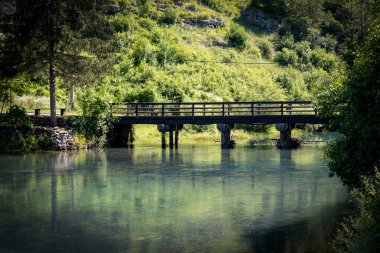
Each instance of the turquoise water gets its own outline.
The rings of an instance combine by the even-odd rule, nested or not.
[[[180,146],[179,150],[163,150],[158,146],[142,146],[131,149],[115,149],[37,154],[22,156],[0,156],[0,252],[329,252],[329,243],[342,216],[349,212],[346,203],[348,196],[347,191],[337,178],[329,178],[327,164],[323,158],[323,147],[308,147],[291,151],[265,147],[257,148],[238,148],[231,150],[221,150],[218,145],[201,145],[197,146]]]

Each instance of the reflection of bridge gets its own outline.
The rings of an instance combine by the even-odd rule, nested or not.
[[[321,119],[316,116],[315,106],[309,101],[286,101],[276,102],[265,101],[261,102],[216,102],[152,103],[136,103],[112,104],[111,109],[112,115],[120,117],[119,126],[119,133],[121,138],[128,142],[125,138],[130,135],[131,124],[157,124],[159,132],[162,132],[162,143],[165,147],[165,132],[169,132],[169,141],[171,148],[173,145],[173,132],[175,132],[174,143],[178,146],[178,134],[184,124],[218,124],[218,129],[222,134],[222,147],[226,147],[231,144],[230,133],[235,124],[276,124],[276,128],[281,132],[281,139],[284,145],[290,140],[292,126],[297,123],[322,124],[326,123],[326,119]]]

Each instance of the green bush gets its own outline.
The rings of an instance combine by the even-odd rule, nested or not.
[[[19,130],[15,130],[10,136],[0,136],[0,153],[19,154],[25,154],[42,150],[49,150],[52,145],[52,139],[48,136],[44,134],[36,136],[31,132],[25,137]]]
[[[332,54],[327,53],[326,51],[322,49],[319,49],[312,52],[311,55],[310,59],[312,64],[316,67],[318,67],[323,69],[329,72],[333,71],[337,64],[338,59]]]
[[[139,21],[140,26],[148,30],[148,31],[152,31],[156,26],[156,22],[148,18],[141,18]]]
[[[269,60],[272,59],[272,58],[274,54],[274,50],[273,45],[269,42],[264,40],[259,43],[259,48],[261,52],[261,54],[264,58]]]
[[[380,252],[380,240],[379,236],[380,226],[380,221],[379,217],[380,209],[380,175],[378,171],[376,171],[375,177],[371,179],[367,177],[364,181],[364,190],[354,190],[353,192],[358,209],[356,214],[343,222],[332,243],[334,252],[343,253],[354,253],[358,252],[365,253],[373,253]]]
[[[183,102],[186,95],[184,91],[177,85],[171,83],[167,83],[165,84],[160,86],[161,93],[163,97],[167,100],[171,102]]]
[[[278,52],[275,58],[275,62],[276,61],[281,65],[285,66],[290,65],[295,65],[298,61],[298,57],[296,52],[292,50],[287,48],[283,48],[281,52]]]
[[[154,55],[151,43],[150,42],[147,38],[142,38],[140,39],[134,43],[133,48],[132,46],[133,50],[132,57],[133,57],[135,66],[137,66],[144,62],[151,62],[154,57]]]
[[[219,11],[223,11],[224,7],[223,2],[219,0],[198,0],[198,2],[211,8],[212,9]]]
[[[276,46],[276,50],[280,51],[284,48],[293,49],[295,43],[293,35],[289,33],[287,33],[283,36],[276,36],[274,42]]]
[[[114,32],[125,32],[134,30],[136,27],[136,23],[133,17],[124,15],[122,14],[118,14],[116,15],[110,19],[110,23],[112,28]]]
[[[111,131],[116,119],[110,114],[109,105],[100,98],[91,99],[90,97],[85,97],[80,100],[83,110],[83,116],[69,116],[66,120],[69,127],[74,130],[75,134],[79,134],[84,136],[91,145],[98,147],[105,147],[107,139],[107,134]]]
[[[172,25],[176,23],[178,16],[177,18],[177,13],[175,9],[170,7],[168,8],[166,8],[162,17],[161,18],[161,23],[169,25]]]
[[[145,88],[147,89],[135,90],[127,95],[124,100],[124,102],[155,102],[157,97],[157,95],[155,91],[149,88]]]
[[[227,35],[227,39],[229,46],[236,48],[240,50],[244,50],[246,47],[247,36],[246,33],[242,27],[238,26],[232,26],[228,32]]]
[[[26,128],[30,129],[34,128],[34,124],[31,118],[29,118],[25,109],[21,107],[13,105],[8,110],[6,114],[1,120],[0,125],[15,128]]]
[[[309,28],[312,27],[311,22],[312,24],[312,20],[308,17],[291,17],[286,19],[289,26],[289,28],[292,34],[293,34],[296,41],[300,41],[308,38],[309,34]]]
[[[301,64],[308,64],[309,62],[311,51],[310,47],[310,43],[307,41],[300,41],[302,42],[295,43],[294,46],[294,50],[296,51],[298,58],[298,63]]]

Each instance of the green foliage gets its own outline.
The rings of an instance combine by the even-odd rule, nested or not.
[[[275,60],[276,61],[281,65],[283,66],[294,65],[297,63],[298,59],[297,53],[294,51],[287,48],[283,48],[281,52],[277,53]]]
[[[380,221],[379,217],[380,209],[380,173],[376,170],[375,175],[372,179],[366,178],[363,182],[364,187],[360,190],[354,190],[353,193],[356,203],[358,207],[357,214],[344,221],[337,233],[332,244],[335,253],[353,253],[357,252],[366,253],[375,253],[380,251],[379,235],[380,227]]]
[[[329,72],[331,72],[337,67],[337,63],[338,61],[336,57],[337,56],[332,55],[321,49],[317,49],[311,53],[310,60],[312,64],[316,67],[321,68]]]
[[[131,91],[133,92],[128,93],[124,100],[124,102],[155,102],[157,99],[157,95],[155,91],[149,88],[145,88],[147,89],[135,89]]]
[[[343,183],[351,187],[360,187],[361,183],[362,177],[373,176],[376,168],[380,168],[380,131],[379,133],[380,125],[380,89],[379,85],[380,81],[378,71],[380,67],[380,20],[377,20],[366,39],[357,52],[357,57],[345,83],[346,87],[346,97],[347,105],[340,110],[342,117],[340,131],[345,135],[332,144],[328,150],[327,155],[331,160],[329,164],[332,175],[336,175],[342,179]]]
[[[31,132],[25,135],[19,130],[15,130],[8,136],[0,136],[0,153],[17,154],[25,154],[38,151],[44,150],[48,150],[52,145],[52,139],[45,134],[35,135]]]
[[[68,117],[66,121],[69,127],[73,129],[75,133],[84,136],[90,145],[97,147],[105,147],[107,140],[107,135],[111,130],[116,119],[110,115],[109,105],[99,98],[92,99],[88,97],[81,100],[83,111],[83,116],[72,116]]]
[[[136,24],[134,19],[133,16],[129,16],[118,13],[118,14],[110,18],[110,25],[114,32],[129,32],[133,31],[136,27]]]
[[[89,72],[93,75],[101,73],[107,68],[105,59],[98,61],[97,57],[103,57],[114,50],[108,40],[111,36],[112,32],[106,18],[106,8],[111,2],[107,0],[99,1],[93,0],[71,1],[73,0],[51,1],[35,0],[37,1],[15,1],[14,22],[9,32],[2,37],[1,44],[2,59],[0,76],[9,78],[21,73],[28,73],[31,77],[37,73],[46,73],[45,77],[49,82],[51,89],[50,98],[51,120],[52,125],[57,125],[56,112],[56,92],[57,76],[68,81],[75,79],[78,83],[81,76],[90,77]],[[119,29],[124,29],[122,25]]]
[[[273,58],[274,53],[274,49],[272,44],[268,41],[264,41],[266,40],[259,42],[259,48],[261,52],[261,54],[264,58],[269,60]]]
[[[236,25],[231,27],[227,34],[227,39],[229,46],[236,48],[240,50],[244,50],[245,49],[247,45],[246,46],[247,41],[247,37],[246,33],[242,27]]]
[[[286,19],[289,26],[290,32],[293,34],[296,41],[299,41],[307,38],[309,34],[309,30],[312,22],[310,18],[306,17],[290,17]]]
[[[35,126],[31,118],[29,118],[25,109],[21,107],[17,106],[14,105],[9,108],[6,114],[1,120],[0,125],[15,128],[24,128],[31,129]]]
[[[172,25],[176,23],[178,16],[177,18],[177,13],[175,9],[170,7],[168,8],[166,8],[162,17],[161,18],[161,23],[169,25]]]
[[[308,90],[302,75],[298,70],[294,69],[290,69],[285,72],[281,74],[276,78],[276,82],[278,82],[280,86],[286,90],[288,98],[291,100],[306,100],[310,99],[309,91]]]
[[[150,62],[152,61],[154,56],[153,49],[153,48],[150,42],[147,38],[141,38],[140,40],[136,41],[136,42],[133,46],[133,53],[132,55],[134,60],[134,64],[137,66],[146,61]]]

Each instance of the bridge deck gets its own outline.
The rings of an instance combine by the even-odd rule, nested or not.
[[[232,124],[236,123],[247,124],[263,124],[286,123],[300,123],[321,124],[326,123],[326,120],[317,117],[315,107],[310,101],[292,101],[270,102],[267,101],[263,102],[228,102],[184,103],[138,103],[112,104],[111,109],[112,115],[121,117],[120,124],[210,124],[225,123]]]

